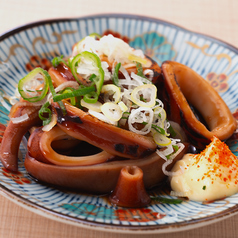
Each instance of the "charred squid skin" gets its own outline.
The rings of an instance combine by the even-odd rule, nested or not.
[[[143,172],[143,181],[146,189],[150,189],[161,183],[166,177],[162,170],[162,166],[165,162],[156,152],[143,159],[133,160],[113,161],[95,165],[85,166],[74,166],[70,167],[66,166],[57,166],[43,163],[32,157],[27,153],[24,164],[26,169],[30,175],[37,179],[38,181],[57,186],[64,188],[72,189],[76,191],[85,192],[92,194],[109,194],[115,188],[122,168],[126,166],[138,166]],[[180,160],[186,152],[188,147],[187,146],[174,158],[172,163],[167,168],[168,172],[171,170],[176,161]]]
[[[167,61],[162,63],[162,73],[163,77],[158,83],[157,81],[158,95],[159,99],[163,102],[169,120],[177,122],[184,130],[190,142],[198,148],[203,149],[210,141],[214,134],[216,136],[221,140],[226,140],[231,136],[237,127],[237,123],[229,109],[223,100],[211,85],[193,70],[186,66],[177,62]],[[197,109],[202,115],[209,129],[200,121],[196,117],[190,107],[189,103]]]
[[[19,104],[16,104],[13,108],[11,112],[11,118],[16,117],[22,116],[23,114],[27,113],[29,118],[26,120],[20,123],[15,123],[15,124],[10,120],[4,133],[0,148],[0,158],[2,163],[5,168],[13,172],[17,172],[18,170],[18,153],[20,144],[23,137],[28,130],[33,126],[40,125],[41,121],[38,116],[38,113],[39,107],[25,106],[16,106]]]
[[[106,151],[111,154],[126,158],[135,159],[141,158],[153,153],[156,150],[157,146],[152,137],[148,137],[137,134],[117,127],[104,122],[94,117],[78,108],[71,105],[65,101],[64,104],[67,111],[67,115],[63,115],[63,114],[57,103],[52,103],[52,107],[57,115],[58,120],[57,125],[66,133],[74,138],[78,138],[85,141]]]

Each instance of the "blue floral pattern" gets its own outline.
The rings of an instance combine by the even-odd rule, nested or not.
[[[78,215],[89,218],[95,218],[95,217],[103,219],[116,219],[116,217],[114,213],[114,210],[110,208],[100,207],[102,206],[97,206],[93,204],[83,203],[73,203],[69,204],[63,204],[59,206],[69,211],[71,211]]]
[[[168,60],[172,60],[176,57],[176,52],[173,48],[172,44],[168,42],[165,36],[159,35],[159,34],[155,32],[150,32],[152,33],[146,33],[141,36],[136,37],[129,43],[131,47],[139,49],[142,49],[144,53],[156,61],[160,64],[164,61]]]

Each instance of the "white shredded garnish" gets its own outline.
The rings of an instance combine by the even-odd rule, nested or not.
[[[92,52],[98,55],[98,56],[105,55],[107,56],[109,61],[112,62],[117,61],[115,62],[120,62],[123,64],[127,64],[132,62],[133,61],[129,60],[130,56],[144,60],[144,55],[142,51],[143,50],[136,50],[132,48],[125,42],[121,39],[117,38],[110,34],[111,35],[106,35],[100,38],[100,40],[96,40],[94,37],[88,36],[86,37],[81,41],[76,44],[73,50],[73,54],[72,55],[74,56],[81,52],[86,51]]]
[[[99,74],[98,67],[97,67],[94,65],[93,65],[92,61],[86,60],[87,59],[82,59],[78,65],[77,68],[77,73],[83,77],[83,78],[88,79],[93,74],[95,74],[97,77]],[[101,66],[104,71],[104,81],[109,81],[107,80],[111,79],[111,74],[108,69],[109,66],[107,62],[103,61],[101,62]]]
[[[57,87],[55,88],[55,92],[57,93],[63,90],[68,87],[75,88],[73,89],[77,89],[79,88],[79,84],[75,81],[68,81],[66,82],[65,82],[61,84]],[[51,100],[53,97],[51,92],[49,92],[47,96],[45,98],[45,102],[50,101],[51,101]]]
[[[13,118],[13,117],[9,119],[13,122],[11,123],[17,124],[25,121],[29,119],[29,118],[28,114],[23,114],[22,116],[16,117]]]
[[[153,70],[149,69],[145,69],[143,72],[143,73],[145,76],[149,75],[149,77],[147,77],[151,82],[154,76],[154,74]]]
[[[179,148],[177,152],[170,156],[170,159],[167,159],[165,153],[164,155],[163,150],[157,150],[156,152],[161,158],[165,160],[165,162],[162,166],[162,170],[165,175],[168,176],[172,176],[181,175],[179,174],[183,173],[183,167],[181,167],[181,169],[175,172],[167,171],[167,169],[166,169],[168,165],[170,165],[173,161],[173,160],[184,148],[185,147],[184,144],[180,143],[177,144],[177,145]]]
[[[79,84],[75,81],[67,81],[63,83],[59,85],[59,86],[55,88],[55,92],[57,93],[63,90],[68,87],[75,88],[73,89],[77,89],[79,88]]]
[[[88,113],[93,116],[99,119],[100,120],[113,125],[117,125],[117,122],[116,121],[112,121],[110,120],[104,115],[102,113],[96,112],[92,110],[88,110]]]
[[[131,79],[126,69],[122,66],[121,66],[119,70],[120,70],[120,71],[123,75],[124,76],[127,83],[128,83],[132,80]]]
[[[144,83],[147,84],[151,84],[153,83],[149,80],[142,77],[138,75],[133,72],[131,74],[131,78],[132,78],[137,81],[139,85],[143,85]]]
[[[41,130],[46,131],[50,131],[57,123],[57,118],[56,114],[53,114],[51,119],[50,123],[49,123],[41,128],[43,129]]]

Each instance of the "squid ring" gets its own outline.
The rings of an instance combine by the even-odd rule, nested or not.
[[[165,161],[155,152],[144,159],[117,161],[110,161],[106,163],[84,166],[55,166],[57,165],[43,163],[30,155],[28,151],[26,156],[24,165],[29,174],[36,178],[39,181],[48,183],[57,186],[70,189],[74,189],[79,191],[88,192],[94,194],[109,194],[116,186],[121,169],[126,166],[138,166],[143,172],[143,180],[146,189],[149,189],[161,183],[166,177],[162,170],[162,167]],[[171,164],[166,169],[171,170],[176,161],[180,160],[187,151],[187,147],[185,147],[173,160]]]
[[[10,118],[16,118],[26,114],[28,115],[28,119],[24,121],[18,123],[14,123],[10,119],[9,123],[4,132],[4,135],[1,143],[0,152],[0,158],[2,163],[5,168],[13,172],[17,172],[18,170],[18,153],[20,144],[23,137],[26,132],[33,126],[40,124],[40,120],[38,116],[38,113],[39,107],[27,106],[27,102],[25,106],[21,106],[21,102],[19,102],[14,105],[11,110],[10,114]]]
[[[103,151],[99,153],[94,155],[84,156],[75,156],[77,157],[62,155],[58,153],[52,148],[51,143],[55,140],[62,139],[69,136],[58,127],[56,125],[54,128],[49,131],[45,132],[43,132],[39,141],[39,145],[41,152],[45,158],[47,160],[51,163],[56,165],[65,166],[81,166],[97,164],[105,162],[113,157],[114,156],[110,154],[105,151]]]
[[[180,124],[188,136],[190,142],[198,147],[204,147],[204,145],[210,142],[211,138],[215,135],[221,140],[224,140],[230,137],[233,133],[237,126],[236,121],[226,104],[220,96],[211,85],[193,70],[186,66],[177,62],[167,61],[162,64],[163,81],[160,83],[164,84],[158,86],[158,90],[161,90],[158,95],[160,95],[163,102],[164,102],[169,120],[174,121]],[[195,108],[197,109],[204,119],[209,129],[197,119],[190,107],[189,103]],[[165,86],[166,90],[163,90]]]
[[[63,101],[65,107],[67,111],[67,115],[64,115],[56,102],[51,104],[54,111],[57,115],[57,126],[61,128],[65,133],[77,139],[85,141],[106,151],[111,154],[130,159],[135,159],[142,158],[152,153],[156,150],[157,146],[152,137],[150,136],[145,136],[137,134],[128,130],[123,129],[104,122],[94,117],[80,109],[71,105],[71,104],[66,101]]]

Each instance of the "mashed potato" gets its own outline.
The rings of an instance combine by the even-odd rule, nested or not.
[[[227,145],[219,140],[218,138],[214,137],[211,142],[206,148],[206,149],[199,154],[194,155],[190,154],[185,155],[182,160],[178,161],[175,165],[172,171],[177,173],[170,177],[171,187],[174,192],[179,195],[188,197],[190,200],[199,201],[211,201],[223,198],[234,194],[238,192],[238,160],[236,156],[232,153]]]

